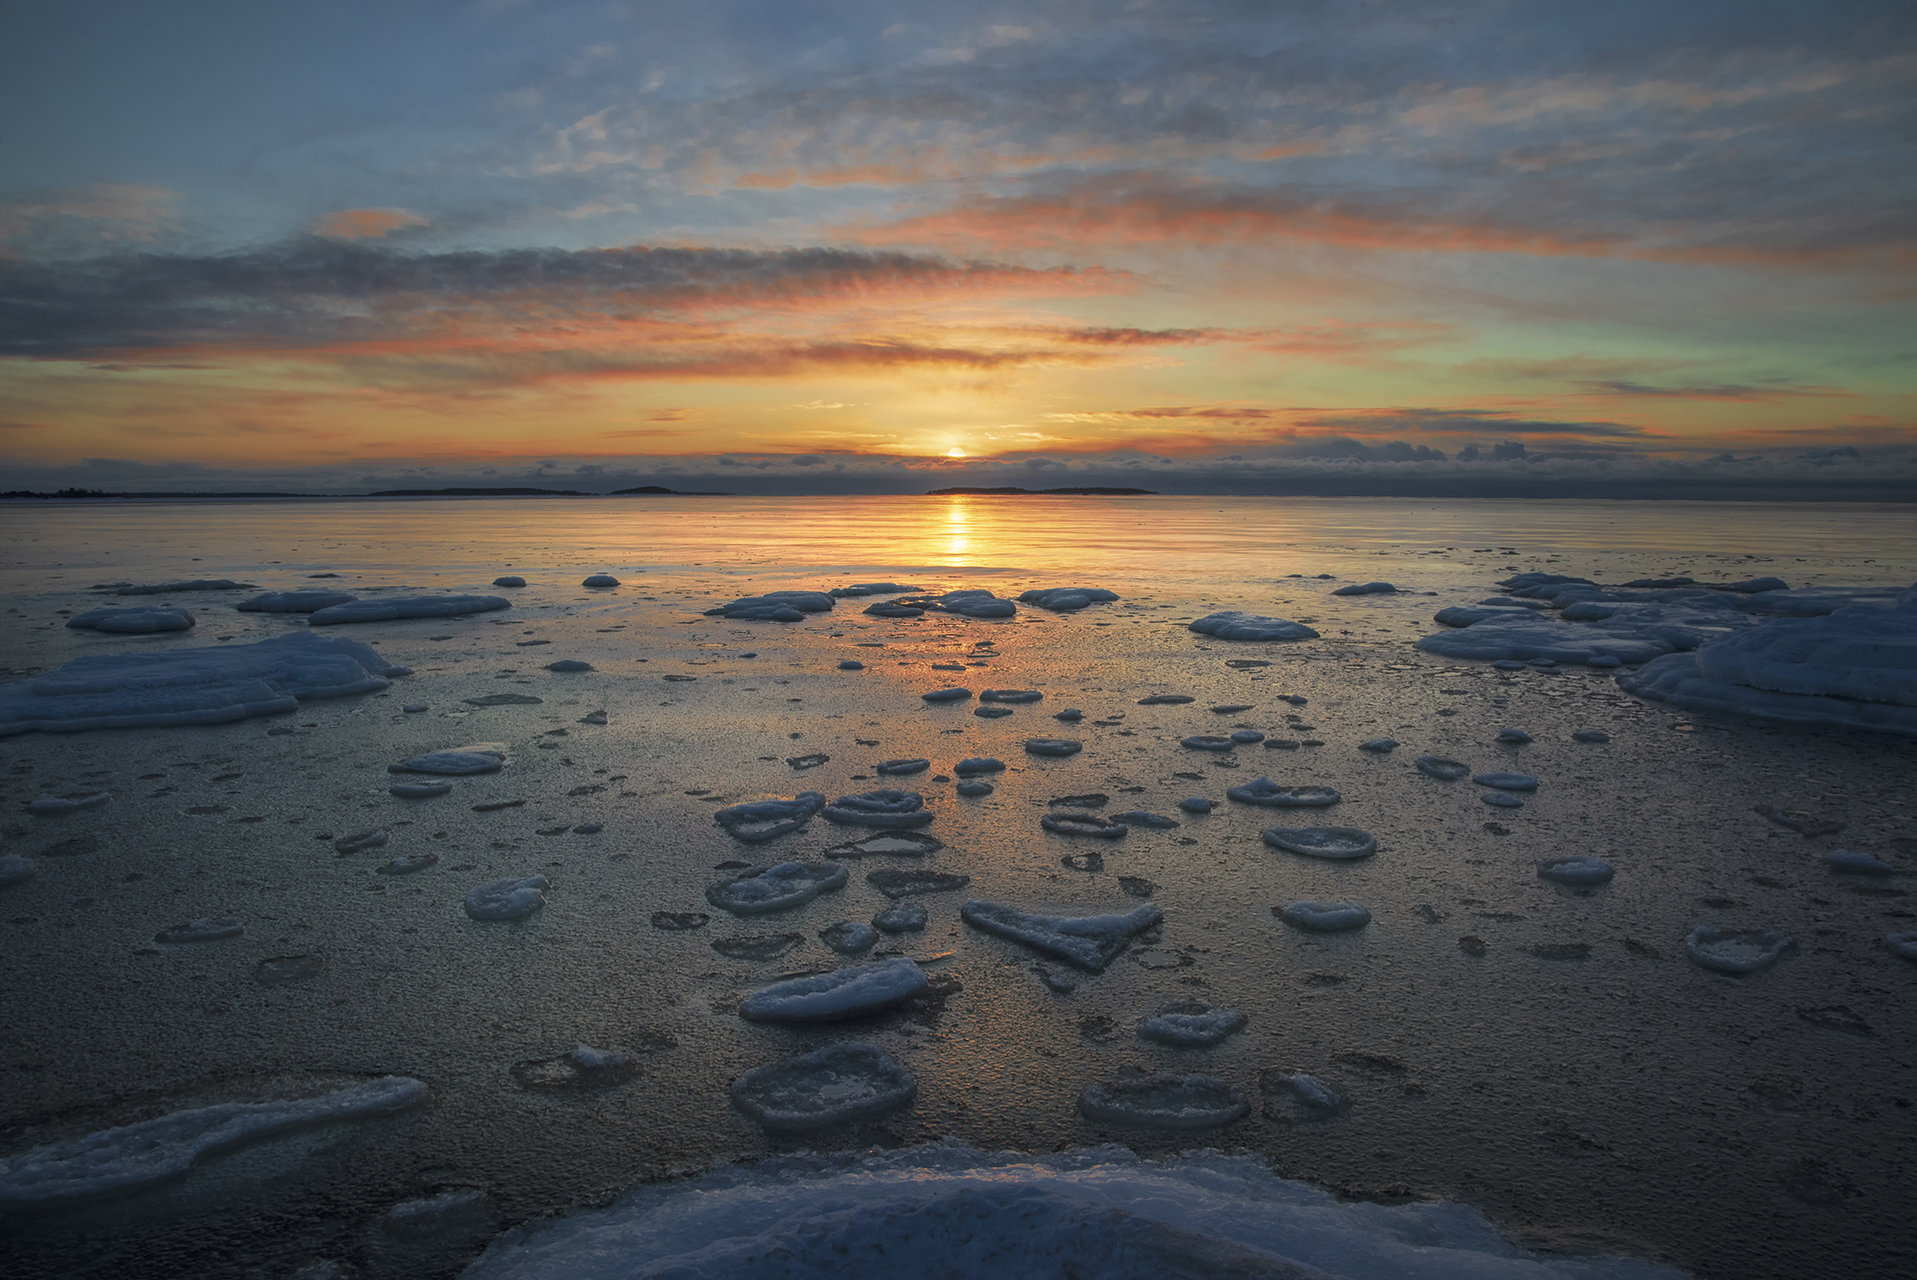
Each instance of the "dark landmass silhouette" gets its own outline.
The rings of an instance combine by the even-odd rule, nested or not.
[[[1075,496],[1157,496],[1158,491],[1140,488],[1089,486],[1039,489],[1035,490],[1019,487],[953,487],[928,491],[928,496],[1044,496],[1070,495]]]

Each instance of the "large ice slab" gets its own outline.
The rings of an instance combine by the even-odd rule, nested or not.
[[[842,865],[834,862],[804,863],[794,861],[763,869],[753,869],[737,878],[707,887],[706,898],[712,905],[739,915],[764,914],[803,905],[825,892],[844,886],[848,874]]]
[[[835,603],[833,595],[824,592],[800,590],[770,592],[756,596],[743,597],[705,611],[705,615],[737,620],[759,620],[788,622],[802,620],[807,614],[831,611]]]
[[[1669,655],[1619,677],[1619,684],[1632,694],[1693,709],[1733,713],[1792,724],[1829,724],[1917,735],[1917,586],[1900,595],[1897,606],[1886,610],[1864,605],[1841,608],[1823,617],[1770,620],[1688,653]]]
[[[263,593],[238,604],[236,608],[241,611],[287,613],[311,613],[326,608],[354,602],[359,597],[347,592],[324,589],[301,589],[292,591]]]
[[[1190,630],[1222,639],[1240,641],[1287,641],[1319,638],[1319,633],[1306,625],[1285,619],[1251,614],[1234,610],[1216,612],[1189,623]]]
[[[1018,942],[1092,972],[1100,972],[1127,946],[1132,936],[1158,924],[1164,917],[1155,905],[1144,904],[1128,913],[1076,917],[1039,915],[987,900],[975,899],[966,902],[961,909],[962,918],[974,927]]]
[[[804,1022],[834,1021],[860,1017],[891,1007],[917,995],[929,984],[920,966],[904,956],[885,960],[772,984],[747,996],[738,1008],[741,1016],[754,1021]]]
[[[63,732],[100,728],[151,727],[222,723],[252,716],[290,712],[303,700],[372,692],[389,687],[389,677],[409,674],[409,669],[390,664],[368,645],[354,641],[297,633],[254,643],[135,653],[87,655],[45,675],[0,686],[0,737],[32,730]]]
[[[448,595],[443,596],[390,597],[375,599],[360,599],[319,609],[308,616],[309,625],[318,626],[422,618],[439,618],[506,609],[512,606],[503,596]]]
[[[1152,1161],[1116,1146],[1047,1153],[986,1153],[958,1142],[858,1154],[804,1154],[721,1165],[696,1178],[639,1186],[606,1208],[581,1211],[507,1232],[465,1274],[465,1280],[615,1280],[641,1275],[696,1280],[893,1280],[903,1276],[1101,1277],[1182,1280],[1200,1276],[1276,1280],[1684,1280],[1683,1273],[1647,1262],[1588,1255],[1532,1255],[1513,1246],[1478,1211],[1452,1203],[1385,1204],[1340,1200],[1332,1193],[1280,1177],[1259,1157],[1204,1152]]]
[[[805,791],[790,800],[766,800],[739,804],[718,810],[714,815],[715,822],[735,838],[749,842],[763,842],[802,828],[825,804],[825,795],[816,791]]]
[[[397,1112],[426,1100],[427,1088],[419,1079],[388,1075],[312,1097],[221,1103],[176,1111],[157,1118],[35,1148],[0,1161],[0,1207],[19,1208],[31,1205],[74,1201],[132,1190],[184,1174],[201,1157],[288,1129]]]
[[[1027,590],[1018,597],[1019,601],[1033,604],[1054,612],[1077,611],[1095,603],[1111,602],[1120,598],[1108,589],[1077,587],[1059,587]]]

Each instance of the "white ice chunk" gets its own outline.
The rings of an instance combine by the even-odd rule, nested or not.
[[[1198,1074],[1185,1075],[1153,1074],[1088,1085],[1080,1094],[1077,1107],[1088,1118],[1109,1123],[1163,1129],[1192,1129],[1216,1127],[1247,1116],[1251,1106],[1242,1091],[1213,1076]]]
[[[1140,1023],[1137,1033],[1144,1038],[1179,1047],[1209,1047],[1219,1043],[1246,1025],[1247,1018],[1240,1012],[1197,1001],[1184,1001],[1168,1005]]]
[[[1548,857],[1537,861],[1538,875],[1543,878],[1572,886],[1588,887],[1606,883],[1614,877],[1614,867],[1607,861],[1593,855],[1577,855],[1573,854]]]
[[[1265,829],[1262,835],[1265,842],[1272,847],[1304,856],[1330,860],[1352,860],[1370,856],[1378,850],[1376,837],[1361,829],[1346,827],[1324,826],[1298,828],[1274,827]]]
[[[1106,589],[1077,587],[1026,590],[1018,597],[1019,601],[1034,604],[1054,612],[1074,611],[1086,608],[1093,603],[1110,602],[1120,598],[1115,593]]]
[[[1514,1247],[1474,1210],[1455,1204],[1340,1201],[1333,1193],[1279,1177],[1261,1157],[1204,1152],[1148,1161],[1121,1147],[993,1154],[948,1141],[896,1150],[783,1156],[718,1166],[697,1178],[645,1184],[604,1209],[580,1210],[506,1233],[465,1274],[465,1280],[625,1280],[640,1275],[690,1280],[896,1280],[900,1277],[1106,1277],[1113,1280],[1204,1276],[1312,1280],[1683,1280],[1682,1273],[1647,1262],[1589,1255],[1534,1255]]]
[[[1093,972],[1101,972],[1125,947],[1132,936],[1159,923],[1163,917],[1158,907],[1146,903],[1128,913],[1078,917],[1036,915],[1000,903],[977,899],[966,902],[961,909],[962,918],[974,927],[1013,940]]]
[[[1757,973],[1769,968],[1781,956],[1796,945],[1791,935],[1775,930],[1731,929],[1710,925],[1699,925],[1686,937],[1685,946],[1687,953],[1700,966],[1724,973],[1738,975]]]
[[[81,657],[48,674],[0,686],[0,737],[32,730],[62,732],[101,728],[148,727],[222,723],[253,716],[294,711],[302,700],[372,692],[389,687],[389,677],[407,674],[408,669],[390,664],[371,647],[355,641],[298,633],[255,643]]]
[[[823,592],[799,590],[770,592],[762,595],[741,598],[705,611],[706,616],[716,616],[736,620],[799,621],[808,614],[830,611],[836,603],[832,595]]]
[[[222,1103],[182,1110],[150,1120],[95,1132],[84,1137],[38,1147],[0,1162],[0,1206],[15,1207],[89,1198],[138,1188],[184,1174],[202,1156],[296,1127],[393,1113],[425,1101],[428,1088],[418,1079],[388,1075],[310,1098]]]
[[[777,983],[750,994],[740,1005],[740,1016],[756,1021],[815,1022],[856,1018],[902,1003],[924,990],[929,983],[918,965],[903,956]]]
[[[188,630],[196,624],[193,615],[184,609],[154,606],[105,608],[88,611],[69,619],[65,626],[75,629],[88,629],[117,634],[143,634]]]
[[[1279,914],[1282,920],[1293,927],[1310,932],[1344,932],[1358,929],[1368,925],[1372,918],[1368,909],[1357,903],[1301,900],[1287,904]]]
[[[317,610],[308,616],[309,625],[318,626],[422,618],[441,618],[511,608],[510,603],[503,596],[447,595],[443,596],[389,597],[374,599],[359,599]]]
[[[1392,583],[1380,581],[1372,581],[1359,584],[1352,584],[1337,588],[1330,594],[1345,597],[1392,593],[1399,591]]]
[[[387,767],[390,773],[417,773],[460,776],[498,771],[504,764],[507,754],[506,749],[499,744],[482,743],[414,757]]]
[[[825,804],[825,795],[816,791],[806,791],[789,800],[766,800],[735,805],[715,811],[715,822],[736,838],[752,843],[763,842],[802,828]]]
[[[846,882],[847,872],[843,865],[831,862],[816,863],[788,862],[770,868],[754,871],[736,879],[709,886],[705,895],[710,904],[738,915],[764,914],[803,905],[827,891],[840,888]]]
[[[909,1103],[916,1094],[916,1083],[909,1070],[890,1055],[872,1044],[855,1042],[836,1044],[784,1062],[748,1071],[730,1086],[734,1103],[767,1129],[780,1132],[804,1132],[884,1115]],[[712,1275],[737,1274],[721,1270]]]
[[[28,813],[42,816],[66,813],[82,809],[97,807],[107,802],[109,798],[109,793],[101,792],[71,797],[65,797],[44,793],[29,802],[26,808]]]
[[[1536,615],[1530,611],[1485,609],[1482,617],[1459,629],[1427,635],[1415,643],[1419,651],[1454,659],[1499,660],[1528,660],[1543,657],[1563,663],[1588,663],[1599,657],[1609,657],[1623,663],[1644,663],[1671,652],[1678,646],[1644,634],[1636,628],[1606,623],[1574,623]]]
[[[1280,618],[1249,614],[1241,611],[1232,610],[1213,613],[1189,623],[1190,630],[1222,639],[1238,641],[1287,641],[1319,638],[1319,633],[1303,624]]]
[[[923,807],[923,798],[919,793],[887,789],[879,789],[874,791],[840,797],[822,811],[828,821],[845,825],[861,825],[893,830],[919,827],[932,821],[933,813]]]
[[[470,918],[480,921],[513,921],[529,915],[546,904],[544,891],[552,886],[544,875],[518,879],[509,878],[485,882],[469,891],[465,898],[465,910]]]
[[[1342,797],[1336,789],[1324,786],[1279,786],[1267,776],[1261,776],[1248,783],[1226,789],[1228,798],[1243,803],[1266,807],[1288,808],[1305,807],[1324,807],[1339,803]]]

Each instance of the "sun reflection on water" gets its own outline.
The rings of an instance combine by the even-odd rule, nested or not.
[[[969,497],[955,495],[948,498],[943,514],[943,563],[955,567],[969,565],[972,550],[971,525],[973,512]]]

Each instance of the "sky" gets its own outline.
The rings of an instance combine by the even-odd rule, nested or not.
[[[1917,8],[1858,0],[1644,3],[1148,0],[909,4],[856,0],[254,2],[250,0],[0,2],[0,488],[348,492],[380,488],[526,484],[600,492],[637,483],[749,493],[916,492],[953,485],[1130,485],[1168,492],[1917,499]]]

